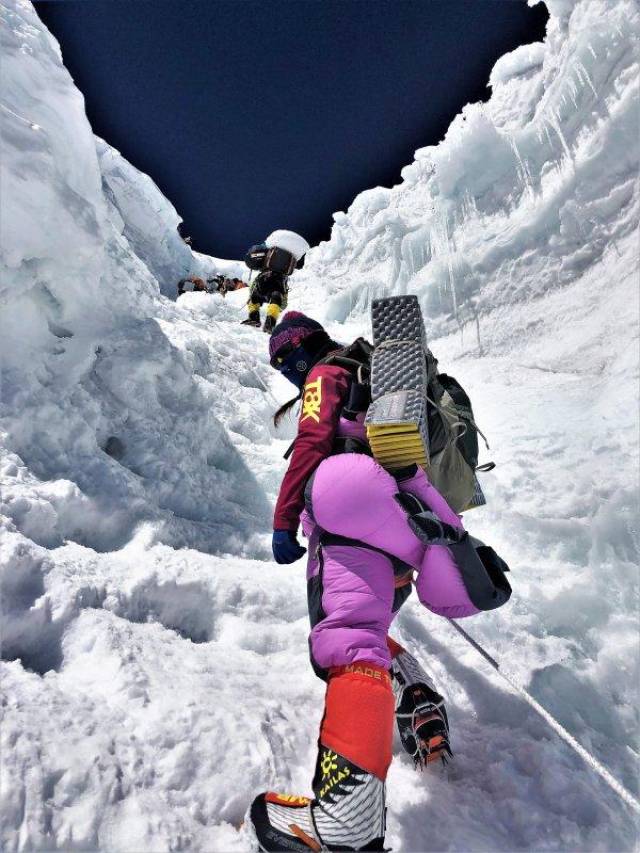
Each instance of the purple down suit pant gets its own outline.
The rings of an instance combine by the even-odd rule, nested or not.
[[[321,676],[333,667],[365,661],[389,669],[391,661],[386,639],[395,612],[410,591],[409,578],[416,571],[415,585],[420,601],[434,613],[456,618],[480,612],[471,602],[448,548],[442,544],[425,545],[410,529],[406,511],[397,500],[398,493],[407,492],[417,496],[441,521],[462,530],[461,521],[419,468],[403,481],[398,481],[367,454],[345,453],[327,458],[319,465],[307,486],[307,507],[302,519],[304,532],[309,540],[308,592],[311,621],[310,649],[314,667]],[[398,579],[404,577],[406,585],[398,587]]]

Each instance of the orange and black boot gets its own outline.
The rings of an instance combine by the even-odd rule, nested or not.
[[[387,641],[392,657],[391,678],[395,701],[395,717],[401,741],[405,750],[413,759],[416,767],[423,768],[427,764],[435,762],[446,764],[453,754],[450,747],[448,719],[443,697],[438,693],[431,679],[413,656],[388,636]]]
[[[385,817],[385,780],[391,757],[394,700],[388,672],[374,665],[354,664],[332,670],[327,689],[325,712],[321,728],[317,764],[312,786],[313,798],[267,792],[256,797],[250,809],[250,824],[260,849],[269,853],[286,850],[301,853],[312,851],[384,851]]]

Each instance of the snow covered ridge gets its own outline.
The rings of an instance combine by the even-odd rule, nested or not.
[[[146,265],[158,282],[162,294],[175,299],[177,279],[190,274],[195,274],[205,277],[220,273],[230,276],[246,277],[247,269],[242,262],[212,258],[193,251],[184,243],[177,230],[180,218],[170,201],[164,197],[152,179],[135,168],[116,150],[101,139],[95,138],[105,197],[109,200],[115,225],[125,236],[134,252]]]
[[[156,188],[100,142],[99,153],[111,188],[123,174],[131,198],[129,226],[111,202],[117,191],[105,195],[95,139],[85,116],[83,100],[62,63],[57,43],[41,24],[30,3],[8,0],[2,3],[2,231],[0,356],[2,369],[2,503],[5,570],[10,571],[18,550],[27,575],[47,572],[37,547],[54,548],[70,540],[101,552],[122,546],[142,524],[151,540],[206,550],[263,553],[252,538],[268,518],[268,505],[258,485],[240,499],[252,477],[219,417],[241,393],[260,410],[265,395],[258,391],[265,366],[251,353],[238,365],[221,339],[214,348],[210,332],[214,321],[202,313],[200,325],[184,322],[184,311],[159,296],[158,283],[149,268],[169,270],[170,246],[176,247],[175,213]],[[143,198],[149,208],[155,198],[158,219],[144,218]],[[260,437],[254,428],[255,441],[270,441],[267,428]],[[127,240],[137,214],[139,231]],[[143,241],[159,250],[142,253]],[[220,317],[232,309],[220,303]],[[5,650],[12,645],[5,633]]]
[[[138,257],[143,260],[160,285],[160,289],[166,296],[175,297],[176,281],[191,272],[196,272],[192,253],[189,247],[181,238],[177,230],[181,220],[174,207],[162,194],[150,177],[141,173],[125,160],[117,151],[102,140],[96,137],[96,145],[104,192],[121,218],[120,229],[129,242]]]
[[[498,61],[491,76],[492,95],[487,104],[469,104],[452,124],[440,145],[417,150],[414,163],[402,170],[402,183],[390,189],[376,188],[359,195],[346,213],[336,213],[331,239],[310,253],[304,273],[311,285],[318,280],[333,296],[327,315],[339,320],[361,313],[374,296],[392,293],[417,292],[436,333],[465,324],[508,302],[525,301],[575,280],[615,242],[632,232],[638,223],[638,112],[640,13],[635,0],[559,0],[548,3],[551,14],[545,43],[523,46]]]

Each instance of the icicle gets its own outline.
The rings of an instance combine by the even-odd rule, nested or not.
[[[543,127],[549,145],[553,152],[553,143],[549,129],[549,125],[547,121],[545,120]]]
[[[509,143],[516,157],[518,165],[518,172],[520,176],[520,179],[524,186],[525,190],[530,196],[532,200],[535,200],[535,192],[534,190],[530,172],[520,153],[514,136],[510,134],[509,138]]]
[[[481,341],[480,328],[480,324],[479,315],[476,309],[474,307],[475,315],[476,335],[477,339],[478,351],[478,355],[481,356],[483,355],[483,350]]]
[[[477,207],[475,203],[475,199],[467,187],[464,194],[464,220],[467,221],[478,215]]]
[[[458,313],[458,304],[453,259],[448,233],[447,224],[445,221],[445,238],[447,242],[447,264],[449,275],[449,281],[452,299],[453,301],[453,311],[456,322],[460,325]]]
[[[563,133],[559,117],[557,112],[553,110],[549,110],[553,118],[548,119],[551,125],[557,134],[561,142],[562,146],[570,161],[573,162],[573,156],[571,150],[568,145]]]
[[[570,93],[573,106],[576,112],[578,111],[578,101],[577,103],[578,89],[576,84],[574,80],[570,80],[569,85]]]
[[[598,98],[598,94],[591,79],[587,70],[584,64],[580,59],[576,59],[575,65],[578,72],[584,79],[591,89],[595,97]],[[597,56],[592,51],[594,57]]]
[[[430,239],[432,251],[432,258],[439,258],[441,253],[439,236],[437,228],[437,221],[434,215],[434,221],[430,231]],[[442,279],[438,275],[438,285],[437,285],[439,300],[442,305],[443,294],[444,296]]]
[[[402,273],[403,269],[402,256],[402,238],[399,234],[393,240],[391,249],[389,253],[392,260],[392,264],[389,276],[389,293],[402,292]]]
[[[441,221],[436,221],[432,230],[437,242],[437,251],[433,254],[439,256],[444,255],[447,267],[448,273],[450,294],[452,298],[453,306],[453,314],[459,326],[457,293],[455,285],[455,276],[449,235],[447,214],[443,212]],[[445,295],[439,282],[438,290],[441,298]]]

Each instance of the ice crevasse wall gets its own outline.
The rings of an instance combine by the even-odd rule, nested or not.
[[[233,606],[234,558],[267,559],[263,538],[271,517],[268,502],[239,447],[261,449],[273,439],[267,426],[272,406],[263,393],[269,369],[252,348],[228,344],[225,333],[215,333],[217,319],[238,319],[228,300],[216,299],[216,319],[167,299],[188,264],[193,272],[232,271],[237,265],[192,255],[176,234],[178,215],[154,184],[93,134],[86,117],[83,98],[63,65],[60,49],[27,0],[0,0],[1,118],[0,199],[0,603],[3,711],[0,771],[0,848],[5,849],[170,849],[185,832],[207,836],[201,847],[218,850],[225,845],[212,840],[223,799],[204,784],[186,785],[184,805],[170,808],[150,783],[163,753],[177,757],[175,735],[186,725],[197,743],[211,726],[223,731],[222,710],[212,723],[211,687],[202,689],[202,678],[217,684],[230,674],[228,653],[198,655],[212,631],[213,613]],[[212,779],[211,766],[191,767],[180,743],[184,774]],[[213,810],[202,829],[194,789],[202,790],[203,808]],[[199,690],[188,683],[195,664]],[[242,738],[231,732],[228,737],[242,749]],[[220,757],[208,749],[206,760],[215,763]],[[202,700],[202,714],[191,705]]]
[[[175,232],[179,217],[154,184],[93,135],[85,114],[84,101],[63,64],[59,47],[25,0],[5,0],[0,4],[2,67],[2,211],[0,355],[2,382],[0,397],[3,559],[9,586],[5,588],[4,653],[11,657],[29,634],[22,623],[47,572],[46,551],[70,540],[98,553],[121,547],[141,525],[147,525],[152,540],[213,551],[257,553],[251,537],[264,527],[269,514],[266,499],[252,477],[219,418],[241,383],[257,384],[255,375],[243,378],[233,364],[213,384],[206,380],[230,360],[223,342],[213,353],[209,328],[185,323],[183,311],[160,293],[159,283],[170,279],[173,293],[177,279],[187,269],[198,272],[217,269],[215,259],[196,258]],[[260,412],[262,394],[248,387],[244,392]],[[34,607],[27,618],[49,620],[51,615]],[[265,369],[249,352],[246,364]]]
[[[329,293],[327,318],[341,321],[363,314],[374,297],[391,293],[418,293],[434,336],[463,328],[477,342],[477,319],[492,314],[492,322],[480,322],[480,346],[507,345],[506,337],[519,338],[522,330],[499,323],[501,307],[526,303],[570,285],[611,252],[630,251],[628,268],[637,270],[637,253],[628,241],[638,222],[638,59],[640,24],[637,4],[629,0],[549,0],[550,17],[546,42],[524,45],[499,60],[490,74],[491,100],[466,106],[452,123],[442,143],[416,151],[414,162],[402,171],[402,183],[390,189],[378,188],[359,194],[347,212],[336,213],[331,239],[313,251],[305,275]]]

